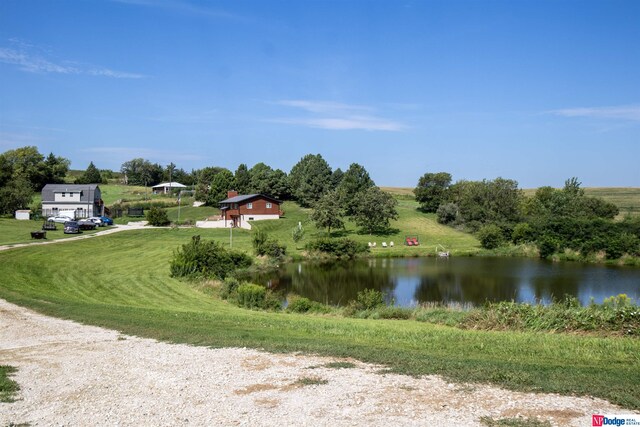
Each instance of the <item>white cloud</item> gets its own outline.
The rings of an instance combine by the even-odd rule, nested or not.
[[[306,126],[308,127],[332,130],[355,130],[378,131],[401,131],[407,128],[400,123],[374,117],[358,116],[352,116],[347,118],[315,118],[303,119],[287,118],[270,120],[271,122]]]
[[[333,113],[354,112],[371,111],[373,110],[369,107],[330,102],[299,100],[283,100],[275,103],[275,104],[297,108],[299,108],[309,112],[318,113]]]
[[[375,110],[371,107],[358,105],[352,105],[332,102],[301,100],[281,100],[273,104],[299,109],[307,113],[311,113],[311,117],[292,117],[280,118],[268,120],[269,122],[289,124],[331,130],[355,130],[378,131],[393,131],[395,132],[404,130],[408,127],[399,122],[375,116],[373,114]]]
[[[19,50],[8,48],[0,48],[0,62],[17,66],[20,70],[33,73],[51,73],[81,75],[82,74],[115,78],[121,78],[134,79],[143,78],[144,76],[140,74],[122,72],[100,67],[83,67],[75,65],[64,65],[59,63],[55,63],[36,54],[25,52],[24,49],[31,46],[21,42],[20,47],[24,50]]]
[[[553,114],[565,117],[583,117],[605,119],[616,119],[623,120],[640,121],[640,105],[630,105],[628,106],[591,107],[573,108],[554,110],[549,112]]]

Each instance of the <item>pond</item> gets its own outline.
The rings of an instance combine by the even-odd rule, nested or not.
[[[599,304],[607,297],[623,293],[636,300],[640,301],[640,268],[606,266],[567,262],[554,263],[536,259],[466,257],[453,258],[407,258],[373,259],[321,264],[298,262],[285,265],[278,271],[256,274],[248,278],[255,283],[263,284],[276,291],[292,292],[319,302],[332,305],[345,305],[356,297],[357,293],[367,288],[379,290],[398,306],[410,307],[422,303],[434,302],[479,305],[487,301],[512,301],[546,304],[567,294],[576,297],[585,305],[592,299]]]

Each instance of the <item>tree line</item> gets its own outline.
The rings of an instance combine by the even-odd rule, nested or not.
[[[577,178],[568,179],[562,189],[545,186],[537,189],[533,196],[526,197],[515,180],[500,178],[478,181],[461,180],[452,184],[452,177],[448,172],[424,173],[413,191],[422,211],[436,214],[438,222],[477,234],[484,248],[493,249],[509,243],[517,244],[534,243],[544,258],[570,250],[577,252],[584,258],[603,252],[607,258],[616,259],[623,255],[640,256],[640,218],[626,217],[620,221],[614,220],[619,213],[618,207],[600,198],[586,196]]]

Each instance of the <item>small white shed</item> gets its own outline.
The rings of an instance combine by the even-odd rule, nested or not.
[[[29,210],[16,210],[15,213],[15,219],[18,220],[30,220],[30,215],[31,211]]]

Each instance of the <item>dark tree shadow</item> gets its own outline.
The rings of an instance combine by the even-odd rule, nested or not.
[[[387,237],[394,236],[400,233],[400,228],[389,227],[387,228],[383,228],[374,230],[370,232],[370,231],[362,229],[358,229],[357,234],[360,235],[370,235],[378,237]]]

